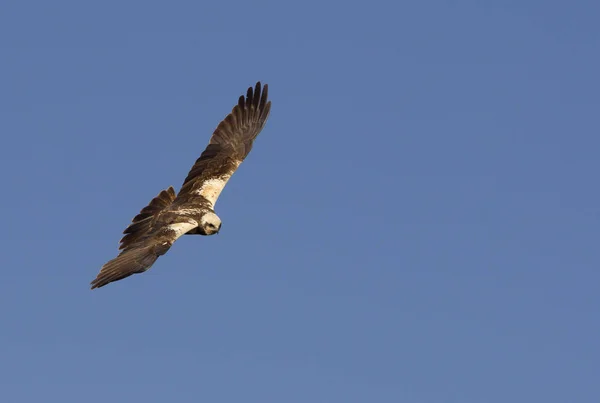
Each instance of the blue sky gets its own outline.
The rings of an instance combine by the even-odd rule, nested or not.
[[[0,284],[0,396],[3,402],[343,402],[415,403],[598,402],[600,358],[599,187],[600,4],[590,1],[535,1],[284,2],[98,1],[4,2],[0,14],[1,179],[3,188],[2,277]],[[224,223],[220,236],[183,238],[147,272],[90,292],[88,285],[104,262],[115,256],[122,229],[153,196],[171,184],[178,188],[216,126],[248,86],[260,80],[269,84],[273,105],[270,119],[245,163],[228,184],[216,207]]]

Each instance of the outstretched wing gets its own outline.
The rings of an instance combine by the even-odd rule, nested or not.
[[[167,252],[172,243],[167,241],[161,242],[155,242],[158,240],[147,239],[146,242],[140,243],[133,247],[120,253],[117,257],[111,260],[104,265],[94,281],[91,282],[91,289],[100,288],[112,282],[123,279],[137,273],[141,273],[149,269],[159,257]]]
[[[92,289],[101,287],[107,284],[148,270],[161,255],[165,254],[176,240],[188,231],[197,227],[198,223],[169,209],[175,197],[174,189],[170,187],[169,189],[161,191],[133,220],[131,224],[126,228],[119,249],[123,249],[119,255],[105,264],[100,271],[95,280],[91,283]]]
[[[204,197],[213,207],[226,183],[249,153],[254,141],[265,125],[268,118],[272,102],[267,101],[268,93],[268,85],[265,84],[261,92],[261,85],[259,81],[254,88],[248,88],[246,97],[240,96],[238,103],[231,112],[218,126],[214,132],[207,147],[192,167],[179,192],[178,197],[186,194],[195,193]]]
[[[198,222],[178,212],[177,208],[173,208],[177,200],[184,201],[179,196],[196,195],[202,196],[212,208],[226,183],[251,150],[254,141],[266,123],[272,103],[267,101],[268,89],[266,84],[261,92],[261,85],[259,81],[254,88],[250,87],[245,98],[241,96],[232,111],[218,126],[214,132],[207,147],[198,159],[187,176],[177,197],[172,187],[163,191],[156,197],[136,216],[124,232],[125,236],[121,239],[120,254],[103,266],[97,277],[91,284],[93,289],[144,271],[148,270],[161,255],[165,254],[179,237],[197,227]]]
[[[159,213],[169,207],[176,197],[174,189],[172,186],[167,189],[162,191],[155,197],[151,201],[147,206],[143,208],[139,214],[135,216],[131,223],[123,232],[124,235],[120,241],[119,250],[124,249],[133,244],[151,229],[153,223],[155,223]]]

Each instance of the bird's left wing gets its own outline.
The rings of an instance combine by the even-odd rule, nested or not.
[[[266,83],[262,89],[259,81],[254,88],[249,87],[246,96],[240,96],[238,103],[227,117],[216,128],[207,147],[192,167],[179,192],[178,197],[192,193],[197,194],[205,198],[213,208],[221,192],[229,179],[250,152],[254,141],[265,125],[270,112],[271,102],[267,101],[268,95],[268,87]]]

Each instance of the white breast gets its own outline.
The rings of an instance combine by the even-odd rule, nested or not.
[[[175,239],[179,238],[180,237],[192,229],[197,228],[198,224],[195,220],[189,219],[185,222],[171,224],[167,227],[175,232]]]
[[[204,182],[201,187],[197,191],[197,193],[205,198],[214,206],[220,194],[225,186],[231,175],[224,175],[224,176],[217,178],[210,179]]]
[[[202,213],[203,209],[201,208],[180,208],[182,209],[178,209],[177,212],[178,214],[187,215],[197,215],[201,213]]]

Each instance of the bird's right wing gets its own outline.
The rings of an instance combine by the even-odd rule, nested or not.
[[[92,289],[101,287],[107,284],[148,270],[160,256],[166,253],[177,239],[187,232],[197,227],[198,223],[194,220],[179,214],[169,209],[175,197],[175,191],[171,186],[168,190],[164,190],[149,203],[133,220],[123,233],[127,234],[122,238],[120,247],[121,253],[115,258],[106,263],[102,268],[96,278],[91,284]]]
[[[167,209],[175,199],[176,195],[173,187],[172,186],[167,189],[162,191],[155,197],[151,201],[148,205],[141,210],[139,214],[134,217],[131,223],[123,232],[124,236],[121,238],[119,249],[125,249],[133,244],[148,232],[156,221],[160,213]]]

